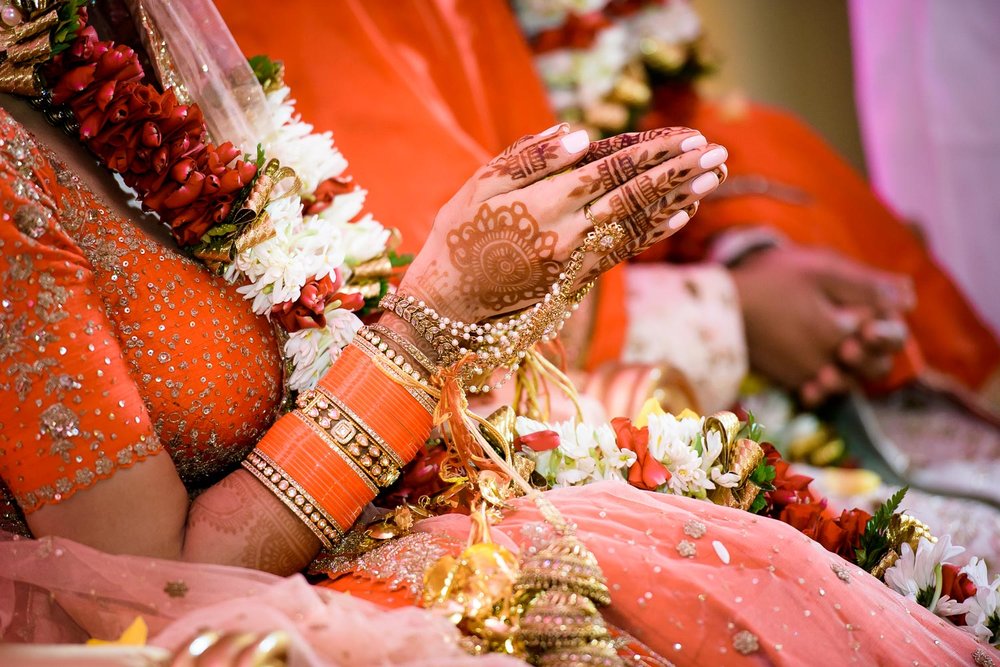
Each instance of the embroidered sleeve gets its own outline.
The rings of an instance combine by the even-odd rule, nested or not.
[[[728,407],[736,397],[739,386],[749,367],[738,295],[731,279],[723,268],[708,264],[692,265],[636,264],[627,266],[627,298],[629,322],[623,356],[625,361],[644,363],[667,363],[683,374],[694,390],[701,412],[707,413]]]
[[[94,283],[91,267],[71,238],[62,230],[56,199],[60,186],[50,165],[23,133],[6,117],[0,125],[0,414],[0,476],[26,514],[69,497],[76,491],[160,451],[147,411],[132,379]]]

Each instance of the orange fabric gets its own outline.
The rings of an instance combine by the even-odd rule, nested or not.
[[[281,4],[279,22],[261,20],[275,11],[274,3],[263,0],[215,0],[218,7],[245,54],[264,53],[285,63],[285,77],[304,119],[324,130],[331,129],[355,176],[368,190],[367,206],[382,223],[402,230],[404,251],[415,252],[423,245],[438,210],[480,166],[522,135],[541,131],[556,122],[517,24],[506,0],[396,0],[389,2],[334,0],[319,5],[309,0],[290,0]],[[614,326],[598,326],[588,366],[620,354],[625,328],[624,283],[619,269],[601,279],[599,314]]]
[[[868,184],[811,129],[788,113],[753,104],[737,118],[725,113],[715,104],[699,103],[689,118],[680,119],[653,111],[643,122],[650,127],[681,122],[703,131],[708,138],[729,148],[729,176],[754,175],[801,190],[810,200],[804,203],[794,203],[763,195],[747,195],[707,200],[696,221],[644,258],[698,259],[704,256],[712,236],[728,228],[747,225],[772,227],[797,243],[822,246],[875,267],[909,275],[915,284],[918,305],[908,318],[916,346],[900,360],[888,385],[893,386],[916,377],[924,362],[976,389],[1000,366],[1000,346],[991,331],[922,244],[917,236],[879,201]]]
[[[307,421],[295,412],[281,418],[268,432],[255,449],[263,454],[306,492],[328,518],[332,518],[340,532],[345,532],[355,521],[363,508],[374,496],[364,482],[328,444]]]
[[[167,249],[136,225],[114,214],[71,173],[66,170],[16,122],[0,108],[0,292],[0,475],[24,511],[30,512],[47,503],[55,503],[167,447],[183,480],[191,486],[204,485],[241,459],[271,423],[280,399],[281,369],[275,338],[266,320],[254,315],[235,289],[197,263]]]

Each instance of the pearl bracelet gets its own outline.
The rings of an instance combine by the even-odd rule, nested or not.
[[[583,264],[585,249],[576,249],[542,301],[506,318],[481,322],[467,323],[442,316],[424,302],[412,296],[389,292],[382,299],[379,305],[406,322],[425,340],[435,348],[440,365],[448,367],[474,354],[473,361],[462,377],[467,383],[489,375],[498,368],[505,367],[507,371],[498,383],[469,384],[466,389],[471,393],[486,393],[501,386],[513,376],[530,349],[536,342],[553,340],[594,283],[589,283],[574,292],[572,287]]]

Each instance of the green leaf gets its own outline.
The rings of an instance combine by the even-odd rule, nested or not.
[[[266,90],[276,81],[281,72],[281,64],[272,60],[265,54],[252,56],[248,61],[260,85]]]
[[[752,412],[749,411],[747,421],[743,424],[736,437],[738,439],[749,439],[755,442],[762,442],[764,435],[764,429],[756,419]]]
[[[401,255],[396,253],[395,251],[388,251],[387,256],[393,269],[409,265],[414,259],[414,254],[405,254]]]
[[[754,514],[759,514],[766,510],[767,506],[766,494],[763,490],[758,493],[750,507],[749,511]]]
[[[768,464],[765,460],[760,463],[750,475],[749,480],[759,486],[765,491],[770,490],[774,488],[772,483],[776,476],[776,470],[773,466]]]
[[[892,517],[896,512],[908,490],[908,486],[904,486],[879,507],[869,520],[861,537],[859,547],[856,551],[857,564],[864,569],[869,571],[877,565],[889,550],[887,530]]]

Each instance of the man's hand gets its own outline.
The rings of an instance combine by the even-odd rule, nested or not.
[[[804,403],[814,405],[832,395],[846,390],[855,377],[878,378],[891,370],[892,358],[905,342],[907,331],[902,315],[913,306],[912,288],[907,277],[875,270],[829,251],[791,246],[773,248],[753,254],[734,268],[732,274],[740,294],[751,364],[758,370],[781,385],[798,392]]]

